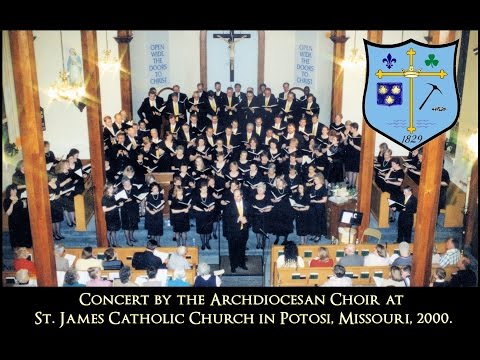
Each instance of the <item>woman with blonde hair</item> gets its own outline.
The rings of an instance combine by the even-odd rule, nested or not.
[[[313,241],[318,243],[322,235],[326,236],[327,232],[326,208],[326,204],[328,197],[328,191],[325,185],[324,186],[325,181],[324,176],[320,173],[314,177],[314,185],[310,189],[310,226],[312,235],[314,235]]]
[[[190,229],[189,212],[192,206],[191,201],[184,192],[184,189],[180,186],[175,186],[173,190],[171,205],[170,207],[171,211],[171,222],[177,243],[178,246],[187,246],[187,233]]]
[[[114,196],[114,185],[110,183],[106,183],[104,190],[104,195],[102,198],[102,208],[105,214],[105,217],[107,229],[107,239],[109,247],[120,247],[117,242],[117,231],[120,230],[121,224],[119,210],[119,208],[123,206],[123,201],[117,202]]]
[[[324,247],[320,247],[319,249],[318,256],[312,259],[309,264],[310,267],[333,267],[334,264],[332,259],[329,257],[329,253],[328,248]]]

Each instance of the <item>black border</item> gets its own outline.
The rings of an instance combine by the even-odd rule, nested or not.
[[[458,90],[457,79],[457,53],[459,41],[458,39],[453,42],[445,44],[433,45],[425,44],[415,40],[411,39],[399,43],[387,45],[388,44],[376,44],[364,38],[364,41],[366,56],[366,78],[362,104],[362,110],[365,121],[372,129],[381,134],[390,140],[408,150],[408,151],[412,151],[421,147],[430,141],[452,128],[457,122],[460,112],[461,103]],[[443,48],[455,44],[454,57],[453,72],[455,88],[455,92],[457,96],[457,113],[455,118],[451,124],[437,133],[413,147],[409,147],[372,125],[366,115],[365,109],[366,95],[368,84],[370,68],[368,49],[368,45],[373,47],[390,49],[400,47],[410,43],[429,48]]]

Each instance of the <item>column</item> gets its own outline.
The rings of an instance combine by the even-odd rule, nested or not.
[[[333,63],[332,86],[332,98],[331,115],[330,120],[332,120],[336,114],[341,113],[342,104],[343,88],[343,78],[344,74],[343,72],[342,63],[344,59],[345,49],[345,42],[349,39],[345,35],[346,32],[343,30],[334,30],[331,34],[330,39],[334,42]]]
[[[11,51],[20,128],[20,139],[22,147],[29,208],[30,224],[33,241],[33,252],[37,273],[37,282],[39,286],[46,286],[53,287],[57,286],[56,268],[53,250],[53,237],[47,175],[43,141],[43,134],[41,126],[37,76],[32,31],[9,31]]]
[[[418,201],[416,217],[415,234],[413,248],[413,257],[411,286],[418,286],[416,287],[428,286],[431,276],[432,255],[435,236],[440,189],[441,175],[444,157],[445,134],[443,134],[428,142],[423,148],[423,157],[421,173],[418,194]],[[430,31],[428,36],[432,38],[431,44],[440,44],[440,31]]]
[[[132,106],[132,95],[131,76],[131,72],[130,53],[129,44],[133,38],[133,34],[131,30],[118,30],[118,36],[114,38],[117,41],[119,49],[119,57],[121,66],[120,75],[121,99],[122,105],[122,109],[126,111],[130,119],[134,118]]]
[[[96,31],[81,31],[81,35],[84,77],[85,78],[87,106],[87,116],[91,166],[91,174],[93,182],[94,209],[97,240],[98,246],[104,247],[109,245],[106,236],[106,223],[102,205],[103,190],[105,183],[105,170],[104,147],[102,132],[102,116],[100,100],[100,88],[98,64],[98,55]]]
[[[358,229],[358,238],[362,239],[364,230],[369,227],[370,221],[372,184],[373,180],[373,166],[375,142],[376,134],[363,118],[362,129],[362,140],[361,149],[360,170],[357,187],[358,191],[358,202],[357,206],[359,212],[363,213],[362,222]],[[378,31],[368,31],[368,40],[378,44],[382,43],[382,30]]]

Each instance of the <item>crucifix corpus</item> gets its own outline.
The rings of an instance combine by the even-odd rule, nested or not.
[[[249,34],[235,34],[233,29],[227,34],[213,34],[213,38],[220,39],[221,39],[227,43],[229,51],[230,73],[230,81],[233,82],[234,80],[234,59],[235,47],[236,43],[243,39],[249,38],[252,36]]]

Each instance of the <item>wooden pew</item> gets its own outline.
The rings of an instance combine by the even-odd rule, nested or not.
[[[322,286],[327,281],[329,277],[333,276],[333,268],[301,268],[299,269],[276,269],[275,276],[275,280],[273,286]],[[346,277],[351,277],[353,286],[364,286],[368,285],[373,286],[376,285],[372,277],[376,276],[384,278],[388,278],[390,274],[390,266],[377,266],[367,267],[363,266],[361,267],[346,267]]]
[[[343,244],[339,245],[298,245],[298,253],[303,259],[307,267],[310,260],[318,255],[318,251],[320,247],[324,247],[328,249],[330,257],[332,258],[335,264],[339,258],[344,256],[344,250],[346,245]],[[279,245],[275,245],[271,247],[271,261],[270,265],[271,283],[272,287],[274,284],[274,277],[273,275],[276,269],[276,262],[279,256],[283,254],[284,247]],[[376,244],[360,244],[356,246],[356,248],[359,255],[366,256],[369,252],[373,252],[375,250]],[[387,253],[389,257],[396,253],[399,254],[399,244],[383,244],[387,246]],[[446,251],[445,242],[435,243],[438,253],[443,253]]]
[[[12,286],[12,284],[7,284],[6,279],[9,278],[15,278],[15,271],[2,271],[2,282],[3,286]],[[196,274],[196,269],[185,270],[186,276],[186,281],[193,286],[195,280]],[[138,276],[146,276],[146,270],[133,270],[132,268],[131,275],[131,281],[134,282]],[[118,270],[101,270],[102,277],[109,277],[109,273],[115,274],[119,272]],[[173,271],[168,270],[167,274],[168,278],[173,276]],[[32,276],[31,279],[36,279],[36,276]],[[112,277],[117,278],[116,276],[112,275]]]
[[[145,247],[130,247],[128,248],[115,248],[115,251],[119,259],[126,265],[131,266],[133,254],[136,252],[141,252],[145,251]],[[194,268],[198,265],[199,261],[199,256],[198,247],[187,247],[187,252],[186,259]],[[65,251],[68,254],[74,255],[77,259],[81,257],[82,252],[82,248],[66,248]],[[176,252],[177,247],[160,247],[156,249],[162,252],[171,253]],[[99,254],[103,254],[107,247],[99,247],[97,248],[93,248],[93,253],[95,257]]]
[[[164,196],[165,206],[163,212],[163,216],[165,216],[169,217],[170,213],[170,209],[168,201],[168,197],[169,191],[172,185],[171,185],[173,181],[173,172],[166,172],[164,173],[152,173],[156,180],[164,191]]]

